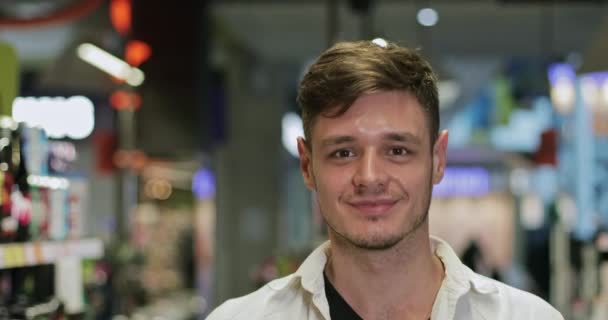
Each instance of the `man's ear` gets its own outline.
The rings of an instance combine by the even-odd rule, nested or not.
[[[304,181],[305,185],[311,190],[316,191],[314,177],[312,169],[312,153],[305,141],[303,137],[298,137],[297,141],[298,151],[300,159],[300,168]]]
[[[434,145],[433,150],[433,167],[432,178],[433,184],[439,184],[443,178],[446,165],[447,165],[447,151],[449,136],[448,130],[443,130],[439,135]]]

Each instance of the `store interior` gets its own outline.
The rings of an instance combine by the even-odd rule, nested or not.
[[[0,0],[0,307],[1,319],[176,319],[204,319],[214,307],[231,298],[244,295],[274,279],[293,272],[314,248],[327,239],[327,231],[313,195],[303,184],[295,141],[304,133],[296,98],[299,79],[313,60],[331,44],[343,40],[393,41],[419,50],[430,61],[438,75],[442,129],[449,130],[448,167],[442,183],[435,186],[429,216],[431,233],[446,240],[467,265],[477,272],[538,295],[559,310],[566,319],[608,320],[608,40],[608,1],[434,0],[240,0],[167,2],[139,0]]]

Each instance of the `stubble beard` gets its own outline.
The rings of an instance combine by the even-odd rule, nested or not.
[[[408,238],[421,228],[427,220],[432,196],[433,182],[429,181],[427,188],[426,198],[423,202],[422,212],[415,215],[415,218],[411,224],[405,229],[402,232],[390,235],[379,233],[375,233],[371,236],[351,234],[347,231],[340,231],[333,225],[331,220],[322,212],[326,223],[331,232],[337,236],[337,241],[341,241],[353,247],[364,250],[373,251],[383,251],[391,249],[404,240]]]

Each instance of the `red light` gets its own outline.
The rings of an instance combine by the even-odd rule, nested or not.
[[[151,56],[151,50],[150,46],[146,43],[142,41],[136,40],[132,40],[127,43],[125,53],[125,58],[128,63],[133,66],[137,67],[145,61]]]
[[[112,0],[110,4],[110,19],[112,24],[116,31],[122,35],[126,35],[130,31],[131,27],[132,13],[130,0]]]
[[[129,109],[134,111],[140,108],[142,103],[142,99],[140,95],[134,92],[120,91],[114,91],[110,97],[110,105],[115,109],[120,110]]]

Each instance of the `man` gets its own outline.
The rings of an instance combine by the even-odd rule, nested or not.
[[[540,298],[479,275],[464,266],[446,243],[429,235],[428,214],[433,185],[441,181],[445,169],[448,140],[448,131],[439,132],[439,106],[436,78],[429,64],[416,52],[391,43],[354,42],[337,44],[322,54],[305,75],[300,85],[298,102],[302,110],[305,137],[297,139],[304,182],[317,196],[318,205],[328,225],[329,240],[311,254],[294,274],[271,282],[252,294],[226,302],[209,316],[209,320],[301,319],[432,320],[526,320],[548,320],[563,319],[559,313]]]

